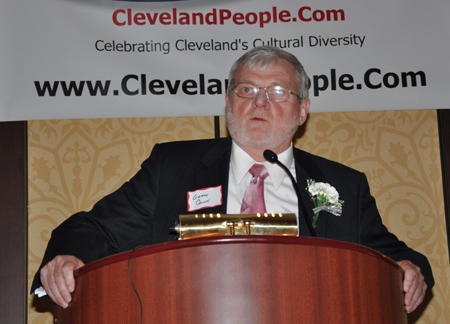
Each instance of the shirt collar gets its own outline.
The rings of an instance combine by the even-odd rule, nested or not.
[[[230,162],[233,175],[238,186],[250,168],[257,162],[233,141],[232,143],[231,158]],[[269,177],[277,191],[283,181],[284,177],[287,175],[283,169],[279,166],[274,163],[266,162],[263,163],[266,167],[269,173]],[[290,147],[286,150],[278,155],[278,160],[282,163],[287,166],[288,170],[292,165],[294,160],[293,155],[293,144],[291,143]]]

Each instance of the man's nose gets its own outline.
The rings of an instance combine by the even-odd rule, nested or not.
[[[260,107],[265,107],[269,106],[269,100],[267,97],[266,89],[264,88],[259,88],[259,90],[254,99],[253,100],[254,105]]]

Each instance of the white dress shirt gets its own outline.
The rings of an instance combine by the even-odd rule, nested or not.
[[[264,180],[264,195],[267,213],[295,213],[297,216],[297,225],[298,223],[298,204],[297,197],[290,178],[280,166],[266,161],[263,163],[269,172],[269,176]],[[233,141],[231,154],[229,176],[227,207],[227,214],[239,214],[244,194],[253,176],[247,171],[257,162],[243,150]],[[291,146],[285,151],[278,155],[278,160],[288,167],[295,179],[296,178],[294,158],[293,157],[293,146],[291,142]]]

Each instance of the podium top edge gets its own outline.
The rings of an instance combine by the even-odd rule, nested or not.
[[[146,246],[106,257],[95,261],[84,266],[78,269],[74,272],[74,276],[77,277],[89,272],[107,265],[165,251],[204,246],[213,245],[238,244],[281,244],[300,245],[321,247],[325,247],[348,250],[368,255],[386,262],[403,272],[402,268],[394,261],[390,258],[371,248],[358,244],[322,238],[304,237],[262,236],[255,236],[219,236],[204,238],[199,238],[184,240],[180,240]]]

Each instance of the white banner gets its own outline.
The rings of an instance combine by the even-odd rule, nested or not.
[[[197,116],[223,115],[228,72],[233,62],[247,50],[259,45],[272,45],[285,49],[298,57],[311,79],[311,112],[402,109],[449,108],[450,58],[450,4],[449,0],[421,1],[416,0],[344,1],[319,0],[308,2],[292,0],[214,0],[151,2],[138,2],[103,0],[41,0],[37,1],[7,0],[2,5],[0,39],[0,120],[16,120],[127,117]]]

